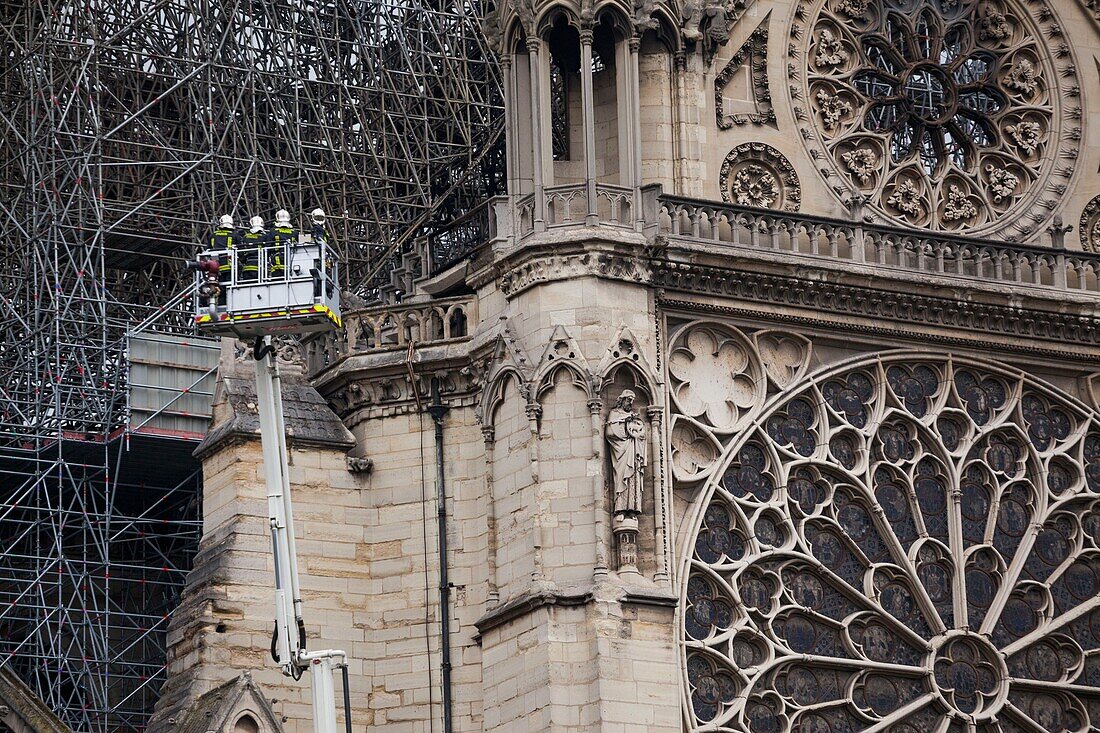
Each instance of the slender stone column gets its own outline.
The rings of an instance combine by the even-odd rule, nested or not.
[[[517,133],[515,128],[514,91],[515,81],[513,69],[513,56],[510,52],[501,56],[501,66],[504,83],[505,139],[506,178],[509,196],[514,196],[518,189],[518,167],[514,158]]]
[[[657,404],[646,408],[646,412],[650,422],[650,431],[653,474],[655,535],[655,552],[656,566],[653,580],[660,584],[669,583],[668,558],[668,500],[663,479],[664,468],[663,441],[663,408]]]
[[[671,71],[671,86],[673,98],[673,109],[674,113],[673,128],[673,195],[681,195],[685,173],[684,159],[684,131],[685,125],[684,98],[685,94],[683,80],[686,67],[686,54],[681,50],[674,53]]]
[[[498,545],[495,492],[493,479],[495,434],[495,428],[490,425],[486,425],[481,428],[486,459],[486,492],[487,554],[487,607],[491,609],[499,604],[499,587],[497,577],[497,551]]]
[[[531,120],[533,155],[533,168],[534,215],[533,223],[535,232],[546,231],[546,211],[543,148],[543,111],[541,86],[542,68],[540,49],[542,45],[541,39],[534,37],[528,37],[527,44],[529,55],[531,83]]]
[[[593,59],[592,52],[593,31],[588,27],[580,32],[581,52],[580,70],[581,84],[581,96],[586,188],[586,225],[594,227],[598,222],[596,191],[595,141],[594,126],[594,98],[592,72]]]
[[[642,163],[640,121],[640,68],[639,61],[640,37],[634,36],[629,39],[630,59],[630,82],[629,99],[631,119],[631,139],[633,162],[632,167],[633,179],[631,184],[633,189],[632,210],[636,230],[641,232],[645,224],[641,201]]]
[[[593,441],[593,456],[599,462],[594,478],[594,515],[596,551],[596,563],[593,575],[597,580],[607,577],[608,571],[608,547],[610,543],[608,534],[606,469],[602,416],[603,404],[601,399],[595,398],[588,401],[587,405],[590,412]]]
[[[533,513],[537,543],[534,547],[533,556],[534,567],[532,581],[540,582],[546,579],[544,568],[543,549],[548,546],[546,524],[542,511],[542,491],[539,476],[539,429],[538,425],[542,412],[541,404],[533,402],[528,402],[525,408],[529,427],[529,459],[530,463],[535,506]]]

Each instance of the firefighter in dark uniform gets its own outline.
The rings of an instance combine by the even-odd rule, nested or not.
[[[311,238],[313,242],[323,241],[331,247],[332,241],[326,222],[326,216],[324,210],[320,208],[315,208],[311,213]]]
[[[334,242],[326,222],[326,216],[324,210],[316,207],[311,213],[311,241],[316,242],[324,242],[328,250],[325,257],[324,270],[328,293],[331,297],[331,291],[333,287],[332,278],[333,270]],[[314,289],[314,297],[319,297],[321,293],[320,281],[316,279]],[[314,267],[319,269],[320,263],[315,261]]]
[[[230,214],[220,216],[218,227],[212,233],[209,243],[209,250],[224,252],[218,256],[219,281],[220,291],[218,298],[218,305],[223,307],[226,303],[226,292],[231,279],[232,259],[228,251],[233,249],[236,236],[233,218]]]
[[[250,219],[249,229],[242,237],[238,245],[239,251],[239,268],[238,279],[243,282],[254,282],[258,280],[259,270],[259,248],[263,245],[263,241],[266,235],[262,217],[255,216]]]
[[[275,279],[281,279],[285,276],[291,250],[290,248],[298,245],[298,232],[291,224],[289,211],[281,209],[276,212],[274,228],[265,236],[265,245],[268,249],[267,258],[268,277]]]

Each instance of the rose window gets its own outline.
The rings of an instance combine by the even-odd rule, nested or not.
[[[796,109],[814,120],[820,135],[807,137],[816,159],[821,144],[835,168],[826,172],[844,183],[833,188],[846,197],[857,189],[881,214],[902,225],[954,230],[981,231],[1031,212],[1052,170],[1063,101],[1077,92],[1063,81],[1075,72],[1057,68],[1037,25],[1040,21],[1005,0],[825,0],[807,27],[805,88],[794,93],[809,103],[810,109]],[[1034,221],[1016,225],[1018,235],[1033,233]]]
[[[895,355],[828,372],[787,393],[733,439],[696,504],[691,545],[683,574],[682,623],[688,728],[693,731],[836,733],[862,731],[936,733],[1044,731],[1083,732],[1100,728],[1100,418],[1064,395],[1023,375],[985,364]]]

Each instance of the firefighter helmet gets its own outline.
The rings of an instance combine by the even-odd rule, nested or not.
[[[281,227],[286,227],[290,226],[290,215],[288,211],[284,209],[281,209],[276,212],[275,219],[275,225]]]
[[[253,216],[249,222],[251,231],[256,232],[263,230],[264,226],[264,220],[259,216]]]
[[[318,224],[324,224],[326,216],[324,210],[320,208],[316,208],[311,212],[311,216],[313,223]]]
[[[223,214],[219,220],[219,225],[222,227],[230,228],[234,226],[234,221],[232,215],[228,214]]]

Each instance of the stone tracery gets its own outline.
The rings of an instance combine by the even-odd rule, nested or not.
[[[1090,252],[1100,252],[1100,195],[1090,200],[1082,212],[1078,227],[1079,239],[1083,249]]]
[[[955,730],[1086,730],[1100,718],[1100,680],[1091,671],[1100,648],[1100,423],[1079,404],[1023,375],[988,364],[908,354],[851,362],[790,391],[732,442],[700,498],[684,575],[683,623],[689,728],[753,731]]]
[[[1058,157],[1074,159],[1077,145],[1072,136],[1058,135],[1063,123],[1063,107],[1075,92],[1073,63],[1051,55],[1039,26],[1049,34],[1061,34],[1045,6],[1036,20],[1011,0],[818,0],[803,0],[796,14],[792,36],[806,38],[801,88],[791,86],[794,98],[809,100],[818,134],[802,131],[813,157],[831,161],[840,179],[861,192],[878,212],[899,224],[936,229],[979,231],[1010,225],[1019,237],[1036,233],[1033,202],[1059,184],[1050,181],[1052,174],[1067,177],[1072,171],[1055,170],[1052,161]]]

